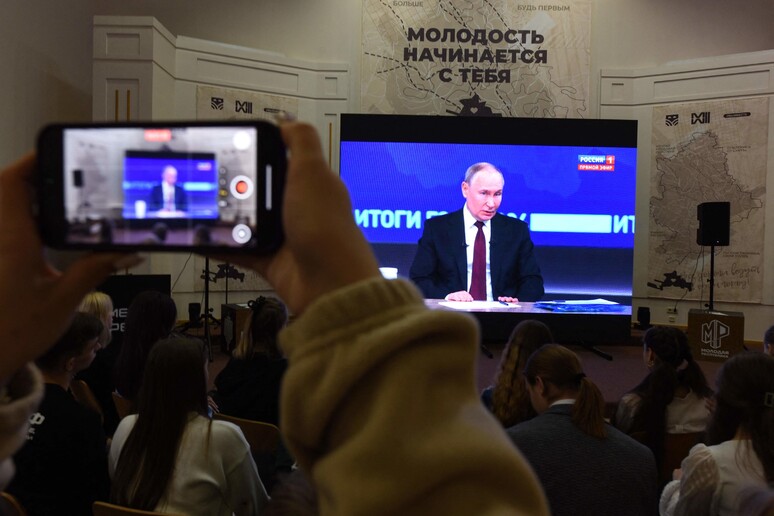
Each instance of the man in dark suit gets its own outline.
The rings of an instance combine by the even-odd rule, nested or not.
[[[544,293],[543,279],[534,254],[528,226],[522,221],[497,213],[501,202],[504,180],[501,172],[490,163],[477,163],[468,168],[461,186],[466,205],[460,210],[427,220],[410,272],[410,277],[418,286],[426,298],[468,301],[475,299],[469,291],[472,279],[474,243],[478,230],[476,223],[481,220],[486,249],[486,299],[508,302],[540,300]]]
[[[148,209],[151,211],[162,211],[166,212],[187,211],[188,205],[186,192],[182,187],[177,185],[178,170],[173,166],[169,165],[164,168],[162,175],[162,183],[153,187],[150,196]]]

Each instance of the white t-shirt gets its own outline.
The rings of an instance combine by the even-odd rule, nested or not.
[[[268,496],[258,474],[249,446],[239,428],[231,423],[216,420],[211,421],[201,416],[194,416],[188,424],[182,437],[173,475],[166,494],[155,508],[155,511],[207,516],[257,515],[268,500]],[[121,450],[137,419],[135,414],[123,419],[115,432],[109,454],[109,471],[112,479]],[[209,446],[206,445],[209,430]]]

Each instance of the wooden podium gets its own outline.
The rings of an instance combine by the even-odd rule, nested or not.
[[[722,362],[744,349],[744,315],[740,312],[725,312],[690,309],[688,317],[688,340],[695,360],[715,361]]]

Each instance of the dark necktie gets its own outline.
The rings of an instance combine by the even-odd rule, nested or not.
[[[486,254],[485,239],[483,231],[484,222],[478,220],[475,224],[478,229],[474,243],[471,283],[469,292],[474,300],[487,300],[486,291]]]

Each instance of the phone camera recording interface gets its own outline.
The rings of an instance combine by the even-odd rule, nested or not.
[[[267,184],[260,169],[272,169],[259,158],[261,134],[257,125],[134,126],[114,126],[66,127],[62,133],[62,189],[65,233],[64,244],[73,247],[86,246],[118,248],[147,248],[190,249],[205,246],[221,249],[238,248],[260,249],[265,243],[266,218],[277,218],[279,214],[266,213],[267,206],[259,202],[276,194],[276,190],[264,191]]]

